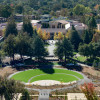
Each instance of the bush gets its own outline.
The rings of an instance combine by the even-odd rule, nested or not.
[[[95,68],[99,67],[98,66],[98,64],[97,60],[94,60],[93,65],[91,65]]]

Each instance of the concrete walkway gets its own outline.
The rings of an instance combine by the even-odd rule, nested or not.
[[[49,56],[54,56],[54,49],[56,48],[55,43],[58,41],[54,40],[48,40],[47,43],[48,41],[49,45],[47,48],[49,53]]]

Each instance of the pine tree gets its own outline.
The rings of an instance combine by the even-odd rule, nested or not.
[[[34,47],[34,56],[37,57],[35,58],[39,60],[40,59],[46,56],[47,56],[48,52],[46,50],[44,46],[44,44],[42,40],[42,39],[37,36],[34,42],[33,49]]]
[[[55,51],[55,55],[59,57],[59,59],[63,59],[61,58],[65,57],[65,63],[66,61],[67,56],[68,57],[72,57],[73,55],[73,50],[72,46],[70,42],[67,38],[63,37],[65,38],[61,41],[58,41],[56,50]]]
[[[26,17],[23,21],[23,27],[22,28],[23,32],[25,32],[30,36],[32,37],[33,35],[33,28],[31,23],[29,19],[27,18]]]
[[[8,21],[8,23],[5,31],[5,35],[3,36],[7,37],[9,37],[7,36],[11,34],[16,36],[18,33],[16,26],[16,24],[13,18],[12,16]]]
[[[83,41],[84,43],[89,44],[90,40],[89,35],[87,30],[84,31],[84,36]]]
[[[89,25],[89,29],[94,29],[98,26],[97,25],[95,18],[92,16],[89,21],[88,23]]]
[[[71,44],[73,44],[75,50],[77,51],[79,46],[79,43],[82,41],[79,35],[74,26],[73,25],[69,35],[69,39],[71,42]]]

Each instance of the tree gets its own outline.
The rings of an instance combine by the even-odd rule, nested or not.
[[[16,38],[16,45],[17,53],[20,54],[22,60],[22,56],[25,55],[30,55],[30,53],[34,53],[29,50],[31,50],[30,43],[31,45],[30,40],[30,39],[27,33],[19,33],[17,37]],[[29,51],[30,51],[30,52],[29,53]]]
[[[98,66],[98,61],[96,60],[94,60],[93,65],[94,68],[97,68]]]
[[[97,27],[97,24],[95,19],[93,15],[88,22],[89,29],[93,30],[94,29]]]
[[[98,42],[100,39],[100,32],[97,32],[93,35],[92,42]]]
[[[73,25],[69,35],[69,39],[71,42],[71,44],[73,44],[75,52],[76,50],[77,52],[80,42],[82,41],[79,35],[74,26]]]
[[[36,58],[37,60],[38,58],[38,62],[40,58],[41,59],[43,57],[47,56],[48,52],[46,50],[44,46],[44,44],[42,40],[42,39],[37,36],[35,40],[33,45],[34,49],[34,55]]]
[[[23,6],[21,5],[17,5],[15,8],[15,12],[21,14],[23,13]]]
[[[63,47],[61,42],[59,41],[58,41],[56,50],[55,50],[54,54],[57,56],[58,56],[59,59],[62,60],[63,56],[64,55],[62,51],[63,51]]]
[[[89,35],[87,30],[84,31],[84,36],[83,41],[84,43],[89,44],[90,40]]]
[[[0,50],[0,68],[2,65],[2,61],[5,55],[4,51],[2,50]]]
[[[15,37],[18,33],[16,26],[16,24],[12,16],[8,21],[7,27],[6,28],[5,35],[3,36],[8,37],[9,34],[15,35]]]
[[[4,95],[5,100],[14,100],[14,99],[18,100],[19,93],[22,93],[24,90],[24,85],[18,81],[13,80],[11,79],[7,79],[7,77],[0,77],[0,91],[1,99],[0,100],[4,99],[2,98]]]
[[[25,31],[28,35],[32,37],[33,35],[33,28],[31,23],[29,19],[28,18],[24,18],[23,22],[23,26],[22,29],[25,34]]]
[[[85,6],[80,4],[76,5],[73,9],[74,13],[77,15],[84,15],[85,11]]]
[[[43,33],[43,40],[47,40],[48,39],[47,34],[47,32],[45,30]]]
[[[63,39],[63,34],[60,32],[58,32],[58,39],[61,40]]]
[[[9,35],[4,42],[3,48],[5,52],[8,56],[13,57],[13,61],[14,59],[14,55],[16,52],[16,45],[15,36],[13,35]]]
[[[57,33],[54,33],[54,40],[57,40],[58,38]]]
[[[55,54],[60,58],[62,58],[62,56],[65,57],[65,63],[66,61],[67,56],[68,57],[72,57],[73,55],[73,49],[71,44],[69,40],[65,37],[64,38],[61,42],[60,40],[61,43],[58,42],[57,45],[57,49],[56,47]]]
[[[91,83],[86,84],[86,82],[82,87],[81,85],[81,89],[82,91],[85,95],[87,99],[88,100],[98,100],[98,98],[97,97],[94,89],[95,89],[93,84]]]
[[[47,39],[50,39],[50,33],[48,31],[47,35]]]
[[[78,50],[80,54],[84,56],[89,57],[89,50],[90,52],[88,45],[86,44],[82,45],[80,45]]]
[[[20,100],[31,100],[30,96],[27,90],[25,90],[24,92],[23,90],[22,96]]]
[[[41,28],[40,27],[37,31],[38,34],[41,39],[43,38],[43,33]]]
[[[8,5],[0,5],[0,9],[1,7],[0,12],[0,16],[3,17],[7,18],[10,17],[11,13],[12,15],[12,8]]]

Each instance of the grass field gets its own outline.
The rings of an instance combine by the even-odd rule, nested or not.
[[[74,81],[79,79],[77,78],[83,79],[83,76],[80,74],[76,72],[62,69],[49,69],[45,68],[47,69],[43,69],[39,70],[41,69],[36,69],[24,71],[16,74],[11,77],[13,79],[22,81],[26,83],[29,81],[30,78],[32,80],[29,82],[32,82],[40,80],[53,80],[65,82],[69,82]]]

